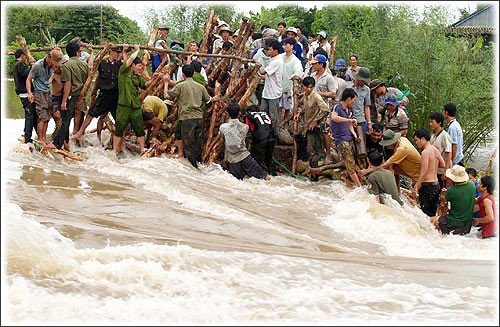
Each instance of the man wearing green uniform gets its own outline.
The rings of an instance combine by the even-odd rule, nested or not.
[[[66,46],[66,52],[70,58],[61,67],[61,80],[64,85],[64,89],[62,99],[60,111],[61,111],[62,124],[54,141],[54,145],[59,149],[61,149],[65,141],[69,143],[69,127],[71,119],[75,116],[76,103],[79,97],[89,73],[89,67],[86,62],[80,60],[80,40],[78,39],[69,42]],[[86,103],[84,98],[79,104],[79,108],[82,112],[86,111]]]
[[[115,154],[121,151],[121,143],[125,129],[130,122],[133,129],[140,147],[140,152],[143,153],[145,142],[145,134],[143,116],[141,107],[140,90],[145,88],[153,81],[144,69],[142,59],[137,57],[140,49],[138,44],[134,45],[135,51],[129,58],[124,58],[124,63],[120,68],[118,75],[118,92],[119,90],[115,130],[113,138],[113,147]],[[128,47],[126,44],[123,48],[125,54]],[[153,73],[156,74],[163,74],[161,73]]]

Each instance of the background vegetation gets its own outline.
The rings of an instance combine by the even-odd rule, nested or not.
[[[264,23],[275,28],[280,21],[285,21],[288,26],[300,23],[305,34],[326,30],[329,41],[335,34],[338,38],[337,47],[334,60],[341,58],[348,60],[350,53],[359,54],[359,65],[370,68],[372,79],[379,78],[392,86],[411,91],[409,109],[410,124],[409,135],[422,126],[428,128],[428,117],[432,111],[442,111],[443,105],[449,102],[456,103],[458,110],[457,118],[463,127],[466,161],[472,156],[477,146],[484,144],[495,129],[494,76],[494,48],[492,44],[485,44],[480,35],[455,35],[445,33],[449,15],[445,6],[430,7],[420,14],[410,5],[380,4],[375,6],[334,5],[310,9],[295,5],[289,6],[283,5],[270,9],[262,7],[260,12],[249,12],[249,20],[255,24],[258,31]],[[76,36],[85,37],[90,43],[99,44],[101,38],[107,38],[113,43],[146,43],[150,36],[140,30],[136,22],[118,14],[117,10],[107,5],[61,6],[54,7],[36,6],[8,6],[6,30],[9,50],[19,48],[14,35],[19,34],[24,36],[30,47],[48,45],[47,34],[58,41],[70,32],[69,38]],[[180,4],[172,5],[168,11],[159,11],[153,8],[146,8],[142,14],[149,28],[160,23],[167,23],[170,27],[169,38],[186,42],[202,39],[203,26],[211,8],[235,30],[239,27],[243,15],[235,10],[233,5],[213,5],[208,4],[187,6]],[[13,56],[8,56],[6,72],[10,74],[14,60]],[[43,57],[44,53],[33,53],[36,59]],[[463,18],[470,13],[462,10]]]

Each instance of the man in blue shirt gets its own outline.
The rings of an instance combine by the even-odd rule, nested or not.
[[[340,103],[335,105],[331,114],[332,126],[332,131],[336,146],[342,157],[347,172],[357,187],[361,186],[357,173],[354,156],[353,141],[360,142],[361,140],[360,136],[356,134],[354,127],[357,126],[357,122],[355,118],[353,118],[351,110],[356,100],[357,96],[356,91],[352,88],[347,88],[343,91]]]

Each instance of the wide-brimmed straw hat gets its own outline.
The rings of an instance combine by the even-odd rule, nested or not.
[[[469,180],[469,176],[466,171],[465,167],[458,165],[454,165],[453,167],[446,170],[445,176],[450,179],[454,182],[456,183],[460,183],[465,182]]]
[[[392,131],[393,130],[388,129],[387,130],[383,132],[382,139],[379,143],[380,145],[385,146],[390,145],[397,142],[401,137],[401,133]]]

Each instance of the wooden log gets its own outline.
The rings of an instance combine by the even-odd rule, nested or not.
[[[158,33],[158,27],[156,26],[154,26],[151,32],[149,40],[147,44],[148,47],[153,47],[154,45],[155,40]],[[150,51],[151,50],[145,50],[143,55],[142,60],[144,66],[147,67],[149,61]]]
[[[27,59],[32,58],[30,51],[27,47],[24,37],[20,35],[16,35],[16,39],[18,42],[23,52]],[[31,63],[29,59],[28,62],[31,67]],[[48,51],[52,50],[52,48],[51,47]],[[15,51],[14,52],[15,54]]]
[[[336,46],[338,38],[337,36],[334,36],[331,42],[331,46],[329,56],[329,67],[332,71],[334,69],[335,63],[334,57],[336,50]]]
[[[245,93],[242,97],[238,103],[241,109],[242,108],[246,108],[247,106],[247,102],[250,97],[252,94],[256,89],[260,81],[260,77],[256,74],[252,80],[251,80]],[[261,64],[255,64],[257,71],[261,68]]]
[[[67,151],[55,148],[47,148],[40,143],[39,141],[33,139],[33,143],[36,150],[42,153],[48,157],[52,159],[55,159],[51,152],[53,153],[57,153],[63,155],[64,158],[69,158],[76,161],[85,161],[85,159],[75,155]]]
[[[215,30],[217,25],[219,15],[215,15],[213,8],[209,14],[204,26],[204,32],[203,34],[204,36],[200,46],[200,52],[204,54],[208,53],[209,46],[209,42],[212,41]]]
[[[332,164],[325,165],[318,167],[314,168],[310,168],[310,173],[315,175],[319,174],[324,171],[330,169],[345,168],[345,166],[343,162],[342,161]]]
[[[220,135],[219,133],[220,138],[217,139],[215,143],[215,145],[211,153],[210,154],[208,161],[206,163],[207,165],[211,165],[219,155],[221,152],[223,148],[224,144],[224,139]]]
[[[99,65],[102,60],[104,56],[108,51],[110,47],[110,45],[108,44],[104,46],[104,47],[98,54],[94,60],[92,68],[90,71],[81,91],[76,103],[77,107],[86,97],[89,88],[92,82],[94,74],[98,69]]]
[[[115,129],[115,125],[114,124],[111,120],[109,116],[109,111],[108,114],[103,117],[103,121],[108,130],[109,130],[111,134],[114,134]]]
[[[89,109],[93,107],[95,103],[97,97],[97,93],[94,94],[93,93],[90,100]]]
[[[404,188],[400,188],[401,192],[402,195],[405,196],[409,203],[413,206],[417,206],[417,204],[413,196],[412,191],[408,190]],[[440,206],[442,206],[442,203],[440,203],[440,205],[438,207],[438,213],[444,208],[443,206],[440,210]],[[447,201],[446,204],[446,213],[448,209],[447,208]]]
[[[157,83],[161,80],[161,77],[159,76],[154,76],[150,79],[154,80],[144,89],[140,96],[141,102],[142,103],[145,97],[150,94],[153,89],[153,88],[157,87]],[[164,57],[162,61],[158,67],[156,71],[161,71],[167,63],[167,57]],[[162,83],[163,85],[163,80]]]
[[[207,140],[206,140],[204,148],[202,152],[202,160],[205,161],[208,155],[210,148],[212,144],[213,135],[215,126],[218,116],[223,104],[220,102],[214,104],[211,111],[210,112],[211,115],[209,124],[208,131],[205,135],[207,135]]]
[[[497,150],[495,147],[493,154],[490,156],[489,163],[485,171],[484,176],[490,175],[489,174],[492,168],[496,155]]]

